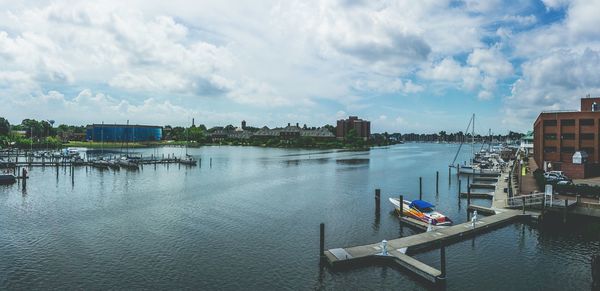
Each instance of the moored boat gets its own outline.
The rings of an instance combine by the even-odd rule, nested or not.
[[[435,207],[434,205],[428,202],[421,200],[414,200],[412,201],[404,200],[402,204],[402,210],[404,215],[408,216],[426,223],[429,223],[430,219],[432,225],[441,226],[447,226],[452,224],[452,220],[434,209]],[[389,198],[389,200],[395,207],[397,211],[401,211],[399,199],[395,198]]]
[[[12,184],[16,182],[16,178],[14,175],[10,174],[0,174],[0,185],[5,185]]]
[[[181,165],[182,164],[191,166],[195,166],[197,165],[197,161],[192,157],[189,155],[185,155],[187,156],[179,161]]]

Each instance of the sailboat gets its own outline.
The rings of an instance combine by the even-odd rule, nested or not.
[[[186,127],[186,138],[185,153],[185,157],[179,161],[181,165],[182,164],[191,166],[195,166],[197,165],[197,161],[190,155],[188,153],[188,147],[189,139],[188,130]]]
[[[130,158],[129,153],[129,149],[128,140],[129,139],[125,138],[126,146],[126,155],[121,157],[122,158],[118,159],[116,163],[120,166],[126,169],[133,170],[137,170],[139,169],[139,165]],[[127,129],[125,132],[129,129],[129,120],[127,120]],[[133,139],[134,131],[132,134],[132,141]]]
[[[471,128],[471,159],[469,163],[465,162],[461,165],[457,165],[457,169],[458,173],[465,174],[485,174],[496,175],[500,174],[500,170],[496,168],[497,164],[493,159],[487,159],[489,160],[484,162],[482,161],[476,162],[476,154],[474,151],[475,138],[474,134],[475,120],[475,113],[470,120],[465,132],[468,132]],[[456,160],[464,142],[465,141],[461,141],[461,143],[453,161],[450,166],[453,167]]]

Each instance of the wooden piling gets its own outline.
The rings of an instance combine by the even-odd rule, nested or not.
[[[399,198],[400,211],[398,212],[400,212],[399,216],[402,218],[404,216],[403,211],[403,197],[404,199],[403,195],[400,195]]]
[[[212,156],[210,159],[210,168],[212,168]]]
[[[546,195],[543,195],[542,198],[541,207],[541,211],[540,215],[538,219],[538,221],[542,221],[543,219],[544,214],[545,210],[546,199]]]
[[[422,177],[419,177],[419,200],[422,200]]]
[[[440,241],[441,246],[440,249],[440,270],[441,272],[440,279],[445,280],[446,278],[446,256],[445,247],[443,241]]]
[[[439,192],[439,171],[436,171],[436,194],[440,193]]]
[[[467,205],[468,207],[471,203],[470,204],[471,200],[471,187],[469,184],[467,187]]]
[[[26,173],[26,169],[24,168],[22,168],[22,182],[23,180],[22,185],[23,189],[27,188],[26,187],[27,179]]]
[[[522,213],[525,214],[525,197],[522,197]]]
[[[461,181],[459,178],[458,183],[458,192],[459,202],[460,202],[461,186]]]
[[[376,209],[380,209],[380,189],[375,189],[375,195]]]
[[[325,258],[325,225],[326,224],[322,223],[320,225],[320,257],[321,259]]]
[[[591,262],[592,282],[592,290],[600,290],[600,254],[592,255]]]

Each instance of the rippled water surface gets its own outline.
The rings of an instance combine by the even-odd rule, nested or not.
[[[188,150],[195,156],[202,159],[201,166],[191,168],[174,165],[145,165],[141,171],[102,171],[83,167],[75,169],[73,177],[63,168],[32,168],[25,191],[20,184],[0,187],[0,289],[138,289],[142,288],[171,289],[390,289],[419,290],[425,287],[403,272],[387,266],[370,266],[341,271],[319,267],[318,261],[319,223],[326,223],[326,246],[330,248],[370,243],[415,233],[406,227],[401,229],[386,198],[404,194],[407,199],[418,198],[418,176],[423,177],[423,196],[458,223],[466,220],[466,201],[459,202],[456,175],[448,176],[448,166],[456,151],[457,145],[431,144],[405,144],[366,152],[348,152],[271,149],[247,147],[207,147]],[[591,283],[590,255],[600,249],[600,229],[597,221],[583,228],[575,219],[565,227],[560,220],[545,226],[516,224],[453,245],[447,248],[448,289],[513,290],[588,290]],[[439,264],[439,250],[414,255],[418,259],[437,268]],[[137,150],[147,156],[153,153],[182,155],[182,148]],[[382,188],[381,213],[374,212],[374,188]],[[439,194],[435,190],[435,171],[440,171]],[[477,204],[488,206],[490,201],[474,200]]]

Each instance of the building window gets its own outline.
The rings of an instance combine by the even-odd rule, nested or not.
[[[557,135],[555,134],[544,134],[544,139],[547,140],[555,140],[557,139]]]
[[[573,147],[562,147],[561,149],[561,153],[573,153],[575,152],[575,148]]]
[[[555,147],[544,147],[544,153],[553,153],[557,152],[557,148]]]
[[[573,119],[563,119],[565,120],[561,120],[561,125],[566,126],[574,126],[575,124],[575,120]]]
[[[561,138],[564,140],[574,140],[575,138],[575,134],[571,133],[566,133],[562,134]]]
[[[593,126],[594,124],[594,119],[582,119],[579,121],[581,126]]]
[[[580,134],[581,140],[593,140],[594,138],[594,134],[592,133],[582,133]]]
[[[543,123],[544,126],[556,126],[557,124],[557,120],[544,120]]]

